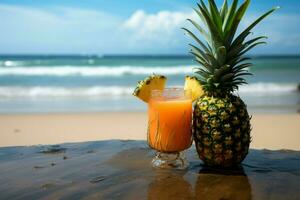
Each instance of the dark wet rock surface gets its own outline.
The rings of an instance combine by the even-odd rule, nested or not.
[[[66,148],[62,147],[59,145],[53,145],[49,146],[45,146],[40,152],[42,153],[49,154],[61,153],[65,152]]]
[[[0,148],[0,199],[148,199],[152,200],[167,199],[172,199],[237,200],[248,200],[252,199],[265,200],[300,200],[300,152],[285,150],[280,151],[260,150],[251,150],[248,156],[241,167],[225,170],[205,167],[198,158],[194,147],[187,151],[187,156],[190,163],[189,168],[185,171],[152,169],[150,162],[154,155],[154,151],[149,149],[145,141],[102,141],[98,142],[77,143],[48,146],[14,147]]]

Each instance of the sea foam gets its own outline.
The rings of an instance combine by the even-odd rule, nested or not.
[[[135,87],[117,86],[102,86],[80,87],[57,87],[39,86],[29,87],[7,86],[0,86],[0,98],[28,98],[51,97],[87,97],[108,98],[117,97],[121,98],[131,95]],[[239,94],[244,94],[253,96],[260,95],[283,95],[289,93],[297,92],[297,84],[288,84],[266,83],[255,83],[247,85],[240,86]]]
[[[109,86],[104,86],[82,87],[75,88],[59,87],[14,87],[8,86],[10,87],[0,87],[0,97],[12,98],[15,97],[94,97],[92,96],[105,97],[120,96],[127,95],[131,94],[133,92],[133,88],[129,87]]]
[[[168,75],[172,75],[192,73],[194,68],[198,66],[194,65],[184,66],[174,66],[162,67],[158,66],[154,67],[132,66],[127,66],[122,66],[115,67],[109,66],[82,66],[78,67],[74,66],[47,66],[25,67],[0,67],[0,76],[14,75],[17,76],[112,76],[135,75],[148,75],[154,73]]]

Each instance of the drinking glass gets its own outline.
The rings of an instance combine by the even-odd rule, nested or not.
[[[184,151],[190,147],[192,143],[192,133],[191,129],[192,111],[192,105],[191,92],[182,88],[167,88],[163,90],[153,90],[151,93],[151,98],[148,105],[148,124],[147,139],[149,146],[157,151],[155,157],[152,161],[152,166],[159,168],[169,168],[184,169],[189,165],[185,156]]]

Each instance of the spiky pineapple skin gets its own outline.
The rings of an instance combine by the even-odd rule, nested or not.
[[[250,134],[251,130],[250,119],[245,103],[237,96],[230,94],[223,97],[217,97],[204,95],[197,100],[194,106],[193,123],[192,127],[194,140],[199,157],[207,166],[231,167],[240,164],[244,159],[248,153],[250,142],[251,141]]]

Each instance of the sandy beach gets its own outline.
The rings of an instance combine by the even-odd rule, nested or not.
[[[147,116],[145,112],[109,112],[107,113],[54,114],[0,115],[0,146],[23,146],[43,144],[54,144],[74,142],[92,141],[113,139],[134,140],[146,140]],[[251,144],[251,148],[260,149],[272,149],[270,150],[285,149],[300,150],[300,115],[286,114],[271,115],[263,114],[255,114],[251,120],[253,128],[252,135],[253,140]]]

